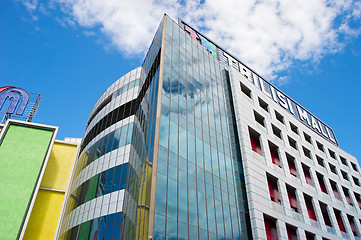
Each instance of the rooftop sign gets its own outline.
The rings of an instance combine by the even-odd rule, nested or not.
[[[264,79],[258,74],[233,56],[205,37],[185,23],[179,19],[179,24],[185,31],[189,33],[191,37],[198,41],[215,57],[222,63],[235,69],[243,75],[247,79],[258,88],[267,96],[286,110],[301,122],[318,134],[332,143],[338,146],[337,140],[333,131],[330,127],[285,94],[276,87]]]
[[[22,89],[11,86],[0,87],[0,115],[1,119],[0,123],[5,121],[10,118],[25,119],[29,122],[31,122],[38,108],[39,104],[41,100],[41,94],[29,93]]]

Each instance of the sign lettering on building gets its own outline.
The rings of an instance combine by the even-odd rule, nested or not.
[[[335,135],[332,129],[327,125],[315,116],[285,94],[269,82],[265,80],[251,69],[238,60],[230,54],[215,44],[210,41],[181,20],[178,22],[183,26],[185,31],[189,33],[191,37],[198,41],[215,57],[222,63],[235,69],[243,75],[247,79],[258,88],[267,96],[286,110],[297,119],[315,132],[334,144],[338,145]]]
[[[13,117],[21,119],[27,119],[27,121],[32,121],[32,119],[35,115],[37,109],[39,105],[41,98],[41,94],[29,93],[24,90],[23,89],[11,86],[0,87],[0,114],[5,114],[0,121],[6,121],[6,119]]]

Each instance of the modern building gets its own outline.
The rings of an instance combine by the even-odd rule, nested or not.
[[[50,239],[54,238],[64,200],[64,197],[67,186],[79,143],[71,139],[64,141],[55,140],[58,131],[58,127],[8,119],[5,124],[0,126],[0,172],[2,179],[0,187],[0,191],[4,193],[0,200],[0,239],[8,240],[21,239]]]
[[[176,22],[164,15],[142,66],[126,74],[108,88],[97,101],[90,114],[69,189],[66,195],[67,206],[62,213],[62,220],[55,238],[66,239],[287,239],[360,239],[361,202],[360,167],[354,157],[340,149],[333,130],[326,124],[230,54],[182,21]]]

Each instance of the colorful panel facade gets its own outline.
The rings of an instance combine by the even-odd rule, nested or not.
[[[76,144],[71,144],[60,141],[55,141],[45,171],[36,199],[25,234],[24,239],[34,240],[49,239],[53,239],[56,231],[56,229],[63,204],[64,197],[72,169],[78,145]]]
[[[0,191],[4,193],[0,200],[0,222],[2,223],[0,229],[0,238],[6,240],[15,239],[21,236],[23,225],[27,223],[28,219],[28,213],[34,204],[33,199],[36,196],[43,173],[43,165],[46,164],[47,156],[55,136],[57,128],[45,126],[33,125],[16,121],[8,121],[1,133],[0,146],[0,171],[3,179],[0,185]]]

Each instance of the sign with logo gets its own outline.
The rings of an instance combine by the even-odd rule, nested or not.
[[[337,140],[333,131],[330,127],[285,94],[273,85],[264,79],[257,73],[217,45],[210,41],[181,20],[179,20],[179,24],[183,27],[185,31],[189,33],[191,37],[198,41],[215,57],[222,63],[235,69],[243,75],[247,79],[258,88],[267,96],[286,110],[301,122],[318,134],[332,143],[338,146]]]
[[[29,93],[24,90],[23,89],[11,86],[6,86],[4,87],[0,87],[0,112],[3,116],[0,115],[2,118],[1,122],[5,122],[7,119],[12,118],[25,119],[30,122],[31,122],[34,116],[39,105],[41,98],[41,94]]]

